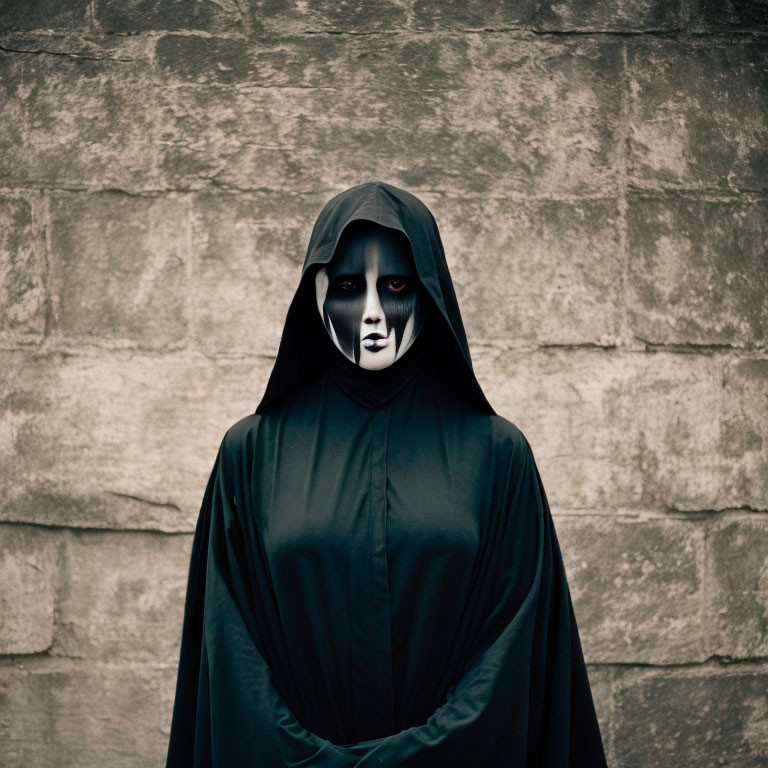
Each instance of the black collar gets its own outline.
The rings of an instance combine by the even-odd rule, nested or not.
[[[380,370],[370,370],[362,368],[349,360],[335,345],[329,335],[325,333],[325,351],[324,360],[326,373],[345,394],[366,408],[373,409],[386,405],[407,385],[426,364],[425,332],[424,327],[415,340],[402,356],[390,365]]]

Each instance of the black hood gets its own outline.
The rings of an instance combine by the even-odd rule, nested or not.
[[[429,348],[434,359],[477,408],[489,414],[494,414],[474,374],[466,335],[436,222],[428,208],[414,195],[384,182],[372,181],[351,188],[337,195],[327,202],[320,213],[312,231],[298,287],[289,307],[276,360],[264,394],[255,413],[266,413],[296,386],[314,377],[322,367],[326,333],[316,307],[314,277],[318,268],[331,260],[344,229],[353,220],[366,220],[403,232],[409,240],[418,276],[431,300],[428,323],[422,332],[431,335]]]

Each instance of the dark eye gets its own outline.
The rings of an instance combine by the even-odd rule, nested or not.
[[[407,286],[407,281],[401,278],[391,278],[386,282],[385,286],[388,291],[393,292],[400,292],[404,290]]]
[[[344,277],[336,280],[334,285],[339,291],[346,292],[351,292],[356,291],[359,287],[359,281],[354,278],[350,277]]]

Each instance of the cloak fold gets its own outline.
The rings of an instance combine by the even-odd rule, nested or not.
[[[416,198],[378,181],[349,190],[328,203],[315,226],[300,285],[291,307],[272,378],[258,410],[229,427],[220,445],[204,495],[193,542],[177,686],[167,766],[360,766],[562,766],[599,768],[606,763],[563,564],[547,499],[530,445],[518,428],[492,411],[473,375],[466,339],[433,218]],[[408,352],[377,379],[348,362],[332,345],[306,305],[314,267],[330,258],[340,231],[355,217],[399,227],[410,237],[419,276],[433,302],[429,322]],[[298,328],[310,361],[296,359]]]

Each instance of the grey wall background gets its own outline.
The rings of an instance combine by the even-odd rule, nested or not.
[[[0,763],[9,766],[146,766],[163,764],[167,744],[191,537],[208,474],[225,428],[254,409],[263,391],[315,217],[329,196],[373,177],[413,190],[432,208],[441,229],[481,382],[497,410],[522,428],[533,446],[556,521],[611,766],[759,766],[768,762],[768,275],[766,220],[768,172],[767,4],[721,0],[531,1],[495,3],[415,0],[291,3],[274,0],[0,0],[0,653]]]

